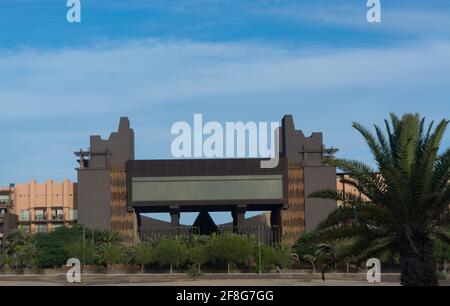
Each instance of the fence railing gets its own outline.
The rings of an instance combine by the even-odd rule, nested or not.
[[[275,225],[274,227],[268,226],[225,226],[217,226],[217,230],[212,233],[218,235],[230,233],[245,235],[252,239],[259,240],[263,243],[271,245],[277,245],[281,240],[281,229]],[[188,226],[170,227],[141,227],[139,230],[139,236],[141,241],[154,242],[164,239],[170,239],[182,236],[187,237],[195,235],[200,235],[200,227]]]
[[[181,226],[175,227],[169,226],[171,227],[141,227],[139,230],[139,236],[141,241],[150,242],[155,242],[159,240],[166,239],[170,239],[174,238],[178,236],[191,236],[200,234],[200,230],[198,227],[190,226]]]

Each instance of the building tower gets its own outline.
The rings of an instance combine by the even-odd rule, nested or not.
[[[128,160],[134,160],[134,131],[130,127],[130,123],[127,117],[121,117],[118,131],[111,134],[107,140],[103,140],[100,136],[96,135],[90,137],[90,147],[87,151],[81,150],[74,152],[78,159],[79,167],[77,168],[78,182],[78,197],[77,201],[79,212],[78,219],[79,223],[93,229],[100,229],[104,230],[109,229],[117,231],[125,243],[133,243],[136,239],[135,235],[136,231],[136,217],[134,213],[127,210],[126,193],[126,178],[125,165]]]

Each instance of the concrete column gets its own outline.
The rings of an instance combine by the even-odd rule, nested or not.
[[[233,222],[233,226],[237,228],[241,226],[243,226],[245,218],[246,209],[247,209],[246,205],[238,205],[232,212]]]
[[[277,243],[280,242],[282,233],[282,229],[281,212],[282,209],[283,208],[280,207],[272,209],[270,219],[272,232],[273,242]]]
[[[171,225],[173,227],[178,227],[180,224],[179,219],[180,221],[180,210],[179,206],[170,206]]]

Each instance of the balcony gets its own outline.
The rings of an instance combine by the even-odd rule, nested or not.
[[[51,221],[54,222],[64,222],[65,220],[64,215],[52,215]]]
[[[38,223],[44,223],[48,221],[46,216],[44,215],[39,215],[35,216],[35,217],[34,221]]]

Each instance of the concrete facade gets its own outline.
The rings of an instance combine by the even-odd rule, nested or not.
[[[86,151],[82,150],[75,152],[80,166],[77,168],[79,196],[77,202],[79,209],[79,223],[93,229],[98,229],[105,230],[112,229],[120,232],[124,240],[131,243],[135,240],[136,217],[133,212],[129,213],[127,209],[125,185],[125,165],[127,161],[134,159],[134,132],[130,127],[130,123],[128,118],[121,118],[120,121],[118,131],[111,134],[108,139],[104,140],[99,136],[95,135],[90,137],[90,148]]]
[[[12,212],[18,216],[18,222],[24,229],[33,233],[38,232],[46,232],[63,225],[69,225],[76,222],[78,213],[76,204],[77,192],[77,184],[65,179],[61,184],[50,179],[44,183],[39,183],[33,180],[28,183],[17,183],[13,189],[13,207]]]
[[[98,136],[91,136],[89,150],[75,152],[80,166],[78,170],[78,192],[79,222],[91,228],[118,230],[128,243],[135,240],[138,232],[140,213],[157,212],[170,213],[172,227],[178,227],[181,212],[198,212],[204,213],[212,211],[230,211],[233,218],[233,225],[237,227],[244,223],[246,211],[270,211],[270,224],[281,234],[283,243],[293,244],[302,232],[312,229],[323,220],[337,207],[336,202],[331,200],[309,199],[308,195],[315,191],[326,189],[336,190],[336,168],[321,164],[328,151],[324,147],[322,133],[314,133],[308,137],[295,128],[292,116],[288,115],[282,119],[280,143],[280,162],[278,167],[270,169],[260,168],[261,159],[224,159],[134,160],[134,133],[127,118],[121,118],[118,132],[112,133],[108,140],[103,140]],[[210,220],[206,217],[198,220]]]
[[[308,197],[313,192],[327,189],[332,190],[336,190],[336,168],[322,164],[323,159],[327,151],[323,143],[323,134],[318,132],[313,133],[307,138],[302,131],[295,128],[294,122],[292,116],[288,115],[282,118],[281,140],[280,147],[281,149],[280,156],[287,159],[293,173],[292,177],[297,184],[291,183],[292,200],[289,209],[283,212],[285,237],[287,236],[286,241],[290,244],[295,242],[300,234],[306,230],[312,230],[332,212],[336,209],[337,205],[336,201],[311,198]]]

